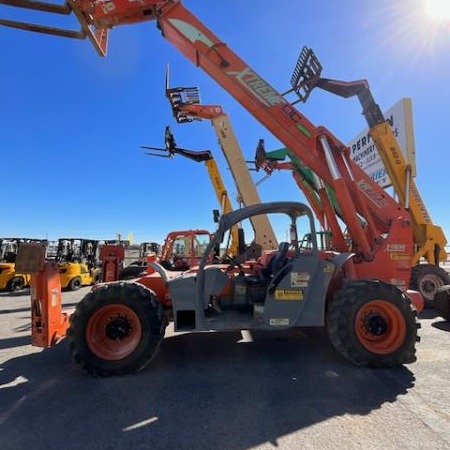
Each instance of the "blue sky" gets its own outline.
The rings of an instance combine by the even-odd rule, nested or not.
[[[203,104],[220,104],[228,114],[246,157],[252,159],[259,138],[265,138],[267,150],[281,147],[280,143],[210,78],[187,60],[161,36],[153,21],[137,25],[118,27],[110,33],[108,56],[101,59],[88,42],[54,37],[0,27],[0,140],[3,194],[0,235],[20,235],[53,239],[64,236],[75,236],[108,239],[133,232],[136,241],[152,240],[161,241],[170,230],[193,228],[214,229],[211,210],[219,207],[204,166],[182,158],[168,159],[145,157],[140,145],[162,146],[165,125],[170,125],[179,146],[195,150],[211,150],[219,163],[230,194],[234,197],[236,191],[220,151],[213,129],[208,121],[176,125],[164,93],[165,64],[171,63],[171,86],[199,86]],[[425,11],[425,0],[369,1],[350,0],[305,2],[296,0],[229,0],[225,2],[186,0],[184,4],[256,71],[281,92],[286,90],[298,55],[304,44],[313,48],[324,66],[323,76],[342,80],[368,79],[373,93],[382,109],[387,109],[403,97],[412,97],[418,177],[416,181],[434,220],[450,236],[447,176],[450,160],[448,135],[450,88],[450,21],[431,17]],[[306,104],[298,106],[314,124],[327,126],[345,143],[366,126],[357,100],[344,100],[316,90]],[[288,172],[276,174],[258,187],[263,201],[304,199]],[[0,7],[0,17],[76,27],[76,20]]]

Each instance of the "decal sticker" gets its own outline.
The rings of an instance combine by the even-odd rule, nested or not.
[[[399,260],[409,260],[411,259],[411,255],[407,253],[391,253],[390,255],[390,259],[398,261]]]
[[[250,68],[248,67],[240,71],[233,71],[227,72],[227,75],[232,76],[261,101],[264,105],[269,106],[286,103],[286,100],[265,81]]]
[[[235,289],[236,294],[242,295],[246,295],[246,286],[244,285],[237,285],[236,284]]]
[[[378,192],[368,183],[364,180],[359,180],[357,183],[361,191],[365,194],[367,198],[373,202],[379,209],[384,208],[388,206],[388,202],[387,201],[380,192]]]
[[[296,300],[302,300],[304,299],[303,292],[300,290],[275,290],[275,300],[285,301]]]
[[[390,252],[405,252],[406,250],[406,244],[390,244],[388,245],[387,246],[387,251]]]
[[[169,19],[169,22],[182,34],[189,40],[194,44],[198,41],[202,42],[209,48],[215,44],[211,40],[200,31],[192,25],[182,20],[178,19]]]
[[[56,307],[58,299],[58,295],[59,291],[60,290],[56,289],[57,288],[51,290],[51,305],[52,307]]]
[[[288,326],[289,324],[289,319],[287,318],[271,318],[270,321],[270,325],[273,326]]]
[[[294,287],[306,287],[309,285],[310,277],[310,273],[306,272],[292,272],[291,275],[291,286]]]

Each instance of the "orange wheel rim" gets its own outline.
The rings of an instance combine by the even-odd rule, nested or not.
[[[358,312],[355,323],[355,330],[360,343],[368,350],[373,353],[382,354],[388,354],[397,350],[403,344],[406,334],[406,324],[403,316],[400,310],[394,305],[384,300],[372,300],[364,305]]]
[[[138,316],[131,308],[121,304],[113,304],[102,307],[95,312],[88,322],[86,332],[86,338],[88,346],[93,353],[100,358],[113,361],[122,359],[128,356],[134,352],[140,343],[142,335],[142,326]]]

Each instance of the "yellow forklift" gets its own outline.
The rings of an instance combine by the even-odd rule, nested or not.
[[[0,238],[0,290],[12,292],[15,291],[20,290],[28,286],[30,282],[30,275],[16,272],[15,267],[15,262],[19,246],[23,243],[46,243],[46,240],[23,238]]]
[[[98,256],[98,240],[75,238],[59,238],[56,259],[58,266],[60,278],[61,288],[74,291],[83,286],[96,284],[101,281],[102,276]]]

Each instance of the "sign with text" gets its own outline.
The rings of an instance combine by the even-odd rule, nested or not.
[[[410,98],[403,98],[387,111],[383,113],[385,118],[391,126],[394,135],[407,162],[411,165],[412,171],[412,175],[416,176],[415,157],[415,151],[412,114],[412,103]],[[367,129],[361,132],[348,143],[351,158],[376,182],[383,187],[389,187],[391,183],[385,168],[367,128]]]

